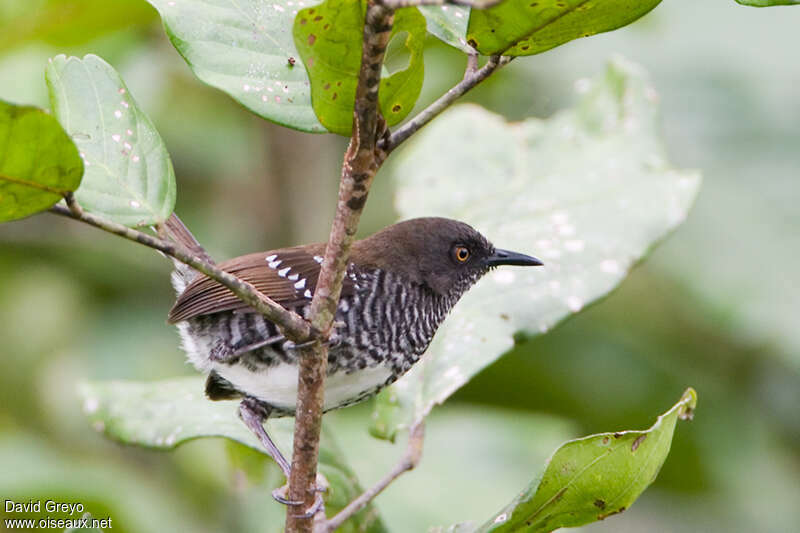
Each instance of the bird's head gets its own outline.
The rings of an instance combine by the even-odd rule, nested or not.
[[[354,243],[351,258],[363,266],[373,266],[399,274],[416,283],[424,284],[440,295],[461,294],[492,268],[502,265],[533,266],[542,265],[541,261],[528,255],[495,248],[491,242],[468,224],[447,218],[428,217],[413,219],[394,224],[367,238]]]

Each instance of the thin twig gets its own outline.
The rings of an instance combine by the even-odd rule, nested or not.
[[[490,57],[487,63],[481,68],[471,73],[469,71],[469,61],[463,80],[449,90],[438,99],[420,112],[414,117],[391,134],[388,139],[382,140],[380,147],[388,153],[395,149],[399,145],[424,126],[453,103],[457,99],[481,82],[498,69],[508,64],[512,59],[511,57],[495,55]]]
[[[477,51],[473,51],[467,55],[467,65],[463,76],[462,81],[466,80],[477,72],[478,68],[479,55]]]
[[[285,530],[290,533],[312,531],[314,518],[301,513],[313,508],[316,495],[315,487],[328,349],[326,344],[334,319],[349,258],[349,253],[373,178],[386,156],[377,146],[377,140],[384,134],[385,124],[379,114],[378,91],[384,54],[391,33],[394,10],[369,0],[365,20],[361,63],[354,105],[353,133],[343,161],[337,208],[314,296],[312,300],[309,320],[314,329],[321,332],[321,338],[301,349],[299,356],[298,390],[291,474],[289,481],[289,500],[303,502],[302,508],[288,509]],[[324,511],[319,511],[320,519],[324,521]]]
[[[324,532],[332,532],[369,503],[397,478],[404,473],[413,469],[418,465],[422,455],[424,439],[424,422],[421,421],[410,428],[409,437],[406,449],[402,458],[383,478],[351,502],[336,515],[325,523]]]
[[[233,275],[198,257],[182,246],[156,237],[86,212],[77,203],[71,195],[65,195],[68,207],[56,204],[50,209],[52,213],[78,220],[108,232],[157,250],[186,264],[223,285],[243,301],[281,327],[286,335],[296,343],[305,342],[314,337],[312,327],[296,313],[287,310],[256,289],[253,285]]]
[[[499,4],[505,0],[381,0],[381,4],[387,7],[394,9],[416,6],[456,5],[478,9],[487,9]]]

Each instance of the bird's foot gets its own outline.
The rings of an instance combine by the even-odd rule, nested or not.
[[[318,473],[314,489],[315,495],[315,500],[311,507],[304,513],[294,516],[298,518],[309,518],[313,516],[322,509],[324,508],[324,501],[321,494],[327,492],[328,488],[328,483],[324,476]],[[295,507],[303,505],[303,501],[292,500],[288,498],[288,482],[287,484],[272,491],[272,495],[275,500],[284,505]]]

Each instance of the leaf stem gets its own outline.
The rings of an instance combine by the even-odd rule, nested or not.
[[[410,428],[407,446],[403,456],[393,468],[375,484],[350,503],[336,515],[325,523],[324,533],[332,532],[342,525],[345,521],[358,512],[378,495],[390,484],[402,474],[413,469],[418,465],[422,455],[424,440],[424,421],[421,420]]]
[[[305,320],[296,313],[289,311],[259,291],[251,284],[219,268],[195,255],[182,246],[139,231],[84,211],[70,192],[64,196],[68,207],[57,204],[50,209],[52,213],[74,219],[108,232],[157,250],[191,267],[223,285],[243,301],[281,327],[286,335],[296,343],[306,342],[316,336],[313,329]]]
[[[423,127],[460,97],[484,80],[498,69],[508,64],[514,58],[507,56],[495,55],[490,57],[486,64],[479,69],[475,69],[476,63],[474,56],[468,56],[468,62],[463,79],[438,99],[431,104],[381,142],[380,147],[388,153],[392,151],[399,145]]]

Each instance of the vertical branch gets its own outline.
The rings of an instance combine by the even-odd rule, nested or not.
[[[327,367],[328,339],[337,307],[351,247],[373,178],[385,158],[385,153],[377,147],[378,138],[384,135],[385,125],[378,109],[378,91],[384,53],[390,37],[394,10],[369,0],[366,14],[361,64],[355,100],[352,137],[343,162],[337,208],[317,285],[312,302],[309,319],[313,328],[321,333],[321,338],[302,348],[299,355],[298,398],[296,413],[291,475],[289,482],[289,500],[304,502],[302,507],[289,507],[285,526],[287,532],[312,532],[313,517],[305,515],[314,507],[320,431],[324,399],[324,379]]]

